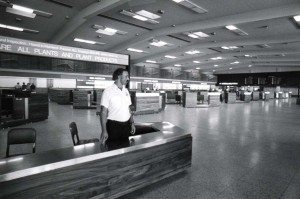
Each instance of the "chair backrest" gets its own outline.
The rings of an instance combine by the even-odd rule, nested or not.
[[[36,147],[36,130],[33,128],[13,128],[15,129],[11,129],[8,131],[7,140],[7,144],[6,157],[7,157],[11,156],[9,154],[10,145],[19,144],[33,144],[33,147],[32,152],[35,153]]]
[[[72,139],[74,146],[78,145],[79,139],[78,133],[77,126],[75,122],[71,122],[69,125],[70,132],[72,137]],[[77,139],[77,141],[74,140]]]

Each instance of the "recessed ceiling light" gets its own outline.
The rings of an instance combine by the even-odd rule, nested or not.
[[[14,30],[18,31],[22,31],[25,29],[18,27],[12,26],[1,24],[0,23],[0,27],[3,28]]]
[[[193,63],[200,63],[200,61],[194,60]]]
[[[209,59],[216,60],[220,60],[224,58],[221,57],[214,57]]]
[[[239,29],[235,26],[233,25],[224,26],[226,27],[226,28],[230,30],[234,30]]]
[[[152,60],[146,60],[146,62],[151,63],[158,63],[156,61]]]
[[[165,55],[164,57],[172,59],[178,58],[177,57],[169,55]]]
[[[96,44],[97,42],[89,40],[86,40],[78,38],[74,38],[74,41],[85,43],[92,44]]]
[[[174,66],[179,67],[183,65],[180,64],[174,64]]]
[[[250,55],[246,54],[245,57],[250,57]]]
[[[244,31],[240,29],[235,26],[231,25],[229,25],[224,27],[228,28],[227,29],[232,31],[237,34],[241,36],[245,36],[249,34]]]
[[[92,27],[92,28],[96,29],[96,32],[102,34],[108,35],[111,36],[116,34],[123,35],[127,34],[127,32],[119,30],[112,28],[99,25],[94,24]]]
[[[209,37],[210,36],[200,31],[198,32],[193,32],[193,34],[203,38]]]
[[[145,51],[137,49],[131,48],[127,48],[128,51],[136,52],[141,53]]]
[[[252,67],[252,65],[247,66],[250,67]]]
[[[218,67],[220,65],[214,65],[214,67]]]
[[[241,62],[238,61],[236,61],[231,63],[229,64],[237,64]]]
[[[154,19],[160,18],[160,16],[145,10],[141,10],[137,12],[136,13],[142,16],[147,18]]]
[[[172,0],[175,2],[181,4],[181,5],[186,7],[191,10],[198,13],[202,14],[207,12],[207,10],[192,2],[188,0]]]
[[[293,17],[295,21],[300,22],[300,15],[295,16]]]
[[[196,50],[193,50],[185,52],[186,54],[190,54],[191,55],[200,53],[200,51]]]
[[[191,33],[192,34],[188,34],[189,37],[194,38],[198,38],[200,37],[196,35]]]
[[[157,47],[161,47],[166,45],[169,44],[163,41],[154,41],[149,44]]]
[[[202,68],[197,67],[196,69],[198,70]]]
[[[25,7],[13,4],[12,7],[14,9],[25,12],[29,13],[33,13],[34,10],[30,8]]]
[[[228,68],[231,70],[232,70],[232,68]]]
[[[134,15],[133,18],[143,21],[147,21],[148,19],[145,17],[137,15]]]
[[[139,14],[124,10],[123,10],[119,13],[130,17],[132,17],[139,20],[154,24],[158,24],[159,22],[153,19],[143,16]],[[143,15],[148,15],[144,13],[149,11],[146,11],[141,13],[143,13]],[[150,17],[154,17],[152,16],[156,14],[151,13],[154,14]]]

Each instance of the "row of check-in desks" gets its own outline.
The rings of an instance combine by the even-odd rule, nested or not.
[[[0,102],[0,124],[1,128],[5,128],[19,125],[24,124],[30,122],[35,122],[47,119],[49,114],[49,110],[48,95],[47,93],[42,93],[27,91],[16,90],[10,89],[2,89],[0,92],[1,99]]]

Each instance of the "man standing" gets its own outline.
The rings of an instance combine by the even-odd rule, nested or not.
[[[128,140],[129,135],[135,133],[135,128],[132,115],[130,110],[131,100],[129,92],[125,87],[129,80],[129,75],[127,70],[119,68],[114,71],[113,76],[113,80],[115,81],[113,85],[106,88],[102,94],[101,103],[100,121],[102,130],[101,138],[101,142],[105,144],[105,141],[117,141]]]

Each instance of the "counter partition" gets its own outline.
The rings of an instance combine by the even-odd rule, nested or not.
[[[143,123],[142,126],[148,126],[159,131],[156,132],[133,136],[127,142],[117,143],[113,146],[94,143],[59,149],[28,155],[8,158],[0,160],[0,185],[1,187],[0,198],[93,198],[115,198],[138,189],[185,170],[191,166],[192,140],[191,134],[187,133],[182,129],[168,122],[163,122],[159,123]]]

